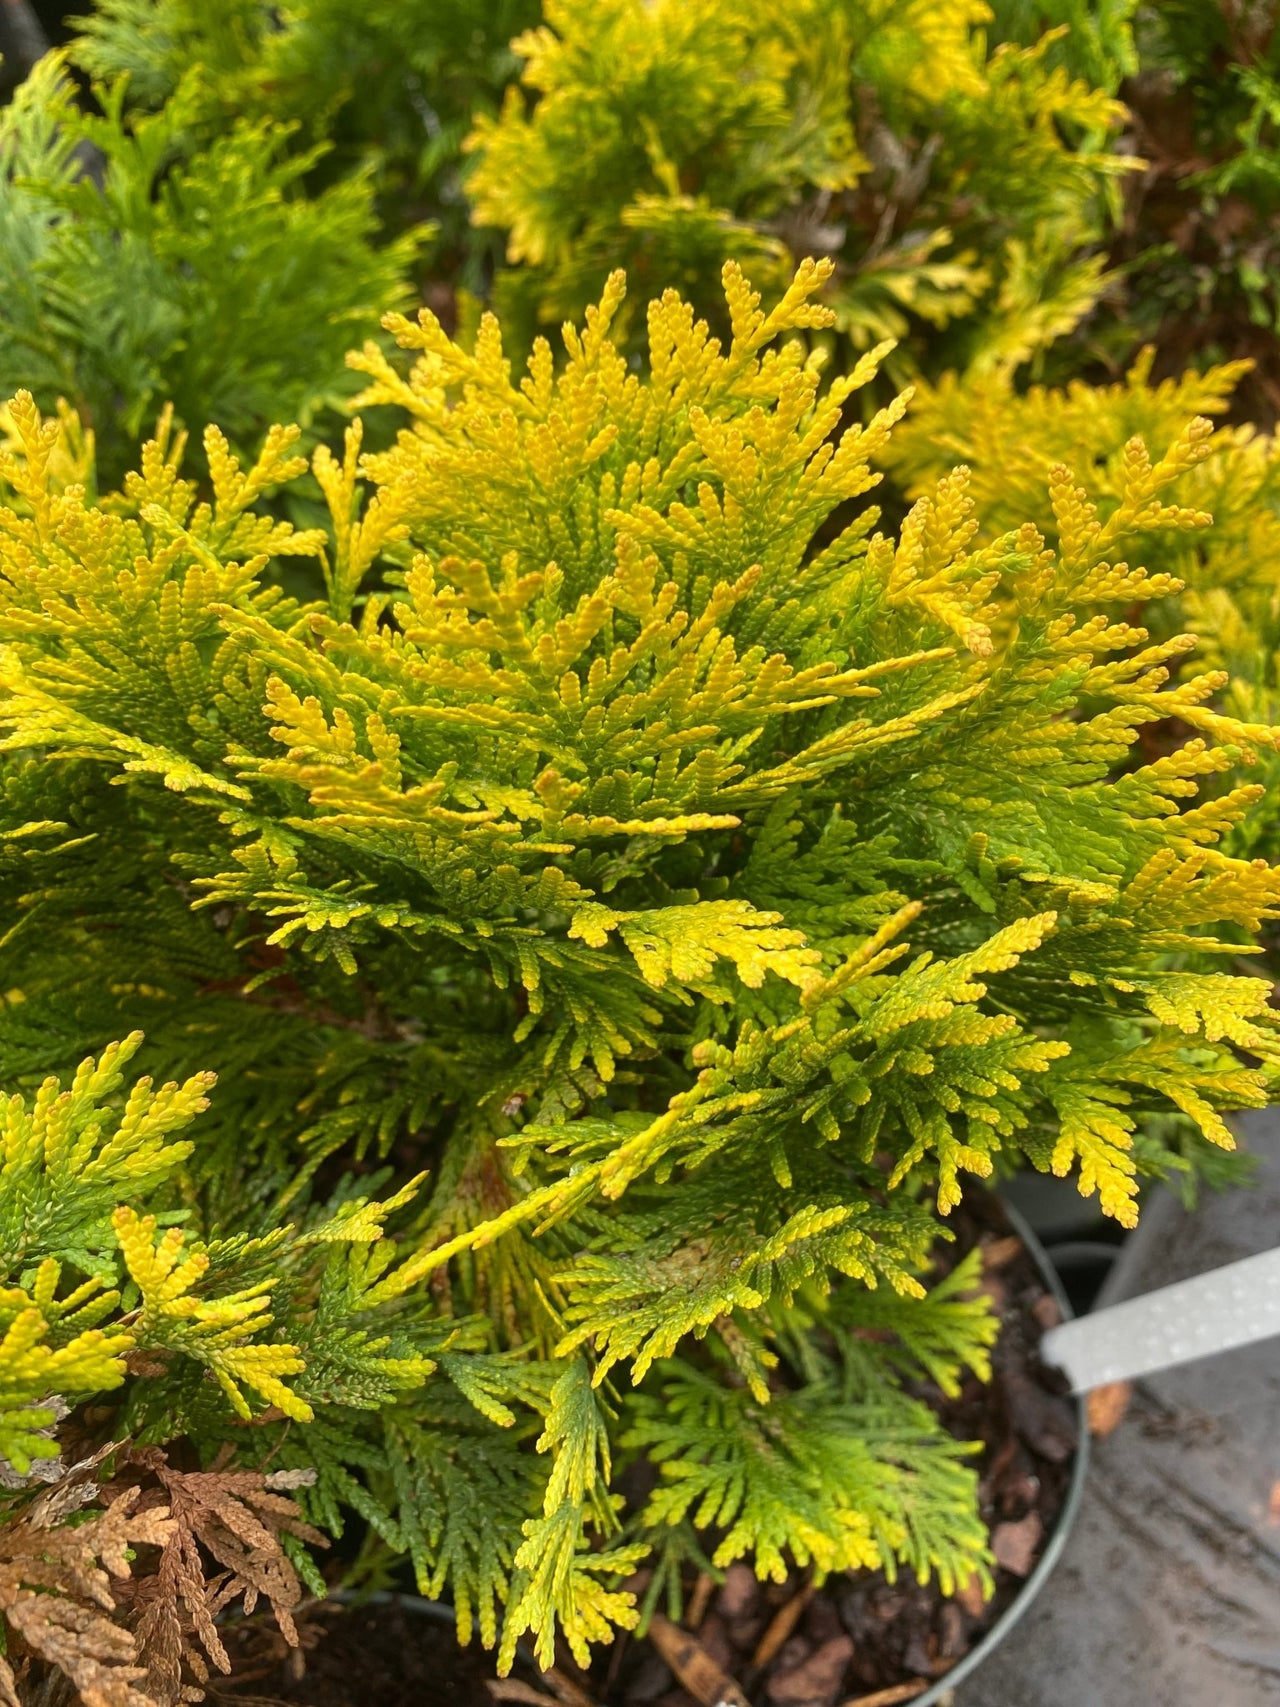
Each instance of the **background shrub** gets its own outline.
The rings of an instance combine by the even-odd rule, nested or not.
[[[761,277],[780,282],[801,256],[825,252],[838,261],[830,296],[840,330],[861,350],[888,336],[901,340],[894,371],[953,366],[1016,367],[1077,321],[1097,295],[1108,188],[1126,164],[1107,149],[1123,111],[1107,94],[1046,60],[1050,43],[990,48],[979,26],[990,15],[981,3],[809,0],[797,7],[632,0],[548,0],[544,24],[518,41],[527,96],[511,88],[499,118],[481,117],[467,146],[478,159],[468,183],[477,222],[505,230],[510,267],[496,282],[496,301],[523,328],[579,314],[613,266],[624,265],[646,293],[674,282],[715,319],[714,283],[719,256],[733,253]]]
[[[373,329],[386,302],[409,300],[407,276],[421,238],[414,233],[380,246],[368,176],[348,176],[313,195],[303,183],[317,154],[292,147],[290,128],[268,119],[237,118],[225,131],[207,126],[203,75],[197,66],[155,114],[125,110],[125,84],[100,89],[101,113],[83,111],[56,55],[48,57],[0,115],[0,389],[30,388],[47,410],[63,397],[97,438],[100,469],[108,483],[120,478],[166,402],[197,432],[215,416],[238,443],[258,437],[272,419],[286,414],[307,420],[341,395],[341,354],[352,340]]]

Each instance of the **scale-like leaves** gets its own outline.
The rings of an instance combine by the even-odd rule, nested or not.
[[[986,1558],[966,1457],[912,1391],[985,1371],[992,1325],[964,1267],[930,1292],[932,1243],[969,1182],[1020,1162],[1067,1174],[1128,1225],[1142,1184],[1231,1143],[1226,1114],[1265,1101],[1280,1061],[1266,986],[1233,966],[1280,905],[1277,873],[1227,845],[1246,833],[1256,793],[1231,773],[1273,735],[1230,703],[1222,672],[1189,667],[1190,638],[1141,627],[1143,605],[1173,596],[1159,553],[1208,534],[1197,484],[1217,453],[1204,427],[1177,422],[1152,450],[1124,444],[1098,479],[1044,470],[1034,506],[987,523],[982,476],[931,481],[893,540],[865,502],[906,402],[861,410],[878,352],[826,387],[806,339],[828,325],[822,265],[805,265],[772,308],[729,266],[724,343],[672,292],[650,305],[647,368],[615,343],[625,282],[614,276],[557,364],[542,343],[518,377],[489,317],[464,348],[430,315],[389,321],[409,360],[362,352],[368,410],[395,409],[399,432],[313,461],[332,525],[296,531],[280,518],[304,469],[285,428],[250,462],[207,434],[208,492],[184,479],[168,425],[122,492],[100,503],[64,475],[74,447],[23,398],[12,406],[0,527],[1,1072],[47,1087],[5,1104],[0,1383],[4,1448],[18,1482],[57,1453],[60,1407],[93,1393],[121,1431],[280,1464],[312,1524],[338,1534],[353,1514],[488,1641],[586,1650],[638,1615],[622,1582],[648,1548],[831,1570],[875,1564],[961,1581]],[[660,1460],[664,1481],[641,1513],[623,1511],[616,1464],[622,1440]],[[321,1583],[297,1533],[288,1554],[312,1588]],[[127,1094],[119,1070],[131,1050],[149,1079]]]

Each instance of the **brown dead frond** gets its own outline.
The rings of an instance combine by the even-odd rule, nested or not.
[[[176,1471],[157,1455],[147,1457],[158,1488],[152,1497],[164,1500],[172,1527],[154,1574],[139,1581],[137,1636],[147,1671],[149,1692],[160,1707],[200,1698],[199,1686],[208,1680],[211,1666],[226,1674],[231,1664],[217,1628],[218,1615],[237,1601],[251,1614],[260,1599],[267,1601],[285,1640],[296,1647],[298,1639],[293,1614],[303,1598],[302,1584],[282,1545],[285,1535],[323,1546],[325,1538],[303,1521],[296,1502],[271,1486],[272,1478],[259,1472],[217,1468],[205,1472]]]
[[[125,1488],[101,1511],[90,1514],[71,1526],[47,1503],[54,1489],[0,1528],[0,1611],[19,1640],[14,1658],[24,1671],[33,1663],[58,1669],[74,1686],[85,1707],[154,1707],[148,1696],[137,1687],[147,1675],[134,1634],[119,1622],[114,1583],[130,1575],[129,1551],[140,1545],[167,1546],[172,1528],[166,1507],[158,1502],[139,1510],[139,1488]],[[8,1707],[20,1707],[17,1678],[12,1660],[0,1658],[0,1700]]]
[[[175,1470],[159,1448],[125,1454],[104,1487],[94,1474],[105,1459],[121,1450],[113,1444],[78,1465],[0,1524],[0,1612],[14,1636],[8,1659],[0,1655],[0,1707],[21,1707],[44,1678],[60,1671],[86,1707],[172,1707],[201,1700],[212,1669],[229,1673],[230,1661],[216,1625],[219,1615],[238,1601],[247,1615],[265,1600],[287,1644],[299,1643],[293,1615],[303,1598],[303,1586],[283,1547],[286,1536],[324,1545],[285,1490],[299,1486],[297,1473],[266,1474],[216,1465],[208,1471]],[[137,1557],[138,1547],[159,1549]]]

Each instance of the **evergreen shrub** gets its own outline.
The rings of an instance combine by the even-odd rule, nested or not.
[[[155,111],[177,90],[193,63],[203,67],[209,115],[224,128],[239,119],[283,121],[297,125],[302,146],[324,145],[328,152],[310,174],[312,183],[327,184],[361,170],[372,172],[380,221],[391,237],[428,218],[438,229],[436,264],[450,283],[481,289],[480,253],[474,251],[459,179],[460,145],[478,114],[494,111],[519,68],[510,40],[539,19],[537,0],[295,0],[285,8],[254,0],[99,0],[92,12],[79,19],[71,50],[75,63],[97,81],[110,83],[127,76],[129,105]]]
[[[1155,378],[1178,378],[1184,371],[1248,358],[1254,365],[1239,378],[1231,405],[1232,417],[1272,428],[1280,414],[1280,298],[1277,294],[1277,215],[1280,210],[1280,11],[1272,0],[1251,4],[1216,0],[993,0],[992,33],[997,39],[1032,47],[1050,30],[1068,27],[1048,48],[1049,61],[1119,97],[1127,111],[1119,149],[1134,158],[1106,245],[1110,276],[1101,304],[1050,364],[1053,377],[1115,378],[1126,369],[1143,346],[1153,344]]]
[[[1255,364],[1238,385],[1234,416],[1272,427],[1280,415],[1280,225],[1280,11],[1272,0],[1246,5],[1230,0],[1164,0],[1135,8],[1136,65],[1122,88],[1135,150],[1146,168],[1128,181],[1124,218],[1110,250],[1125,279],[1108,342],[1127,351],[1149,340],[1157,346],[1156,377],[1177,377],[1183,369],[1248,358]]]
[[[840,330],[858,351],[890,337],[900,341],[890,370],[1016,367],[1078,321],[1103,284],[1102,244],[1117,182],[1134,164],[1108,150],[1124,108],[1053,55],[1063,46],[1061,29],[1030,43],[990,43],[983,27],[993,15],[980,0],[810,0],[781,9],[760,0],[546,0],[543,24],[514,43],[524,62],[524,90],[509,88],[499,117],[480,115],[467,146],[476,158],[468,183],[476,222],[505,232],[510,267],[495,280],[495,303],[522,331],[582,313],[613,266],[623,266],[648,295],[674,283],[721,328],[715,277],[726,253],[781,290],[800,256],[825,252],[838,262],[830,297]]]
[[[292,126],[269,117],[238,116],[226,126],[210,122],[205,73],[195,65],[155,113],[127,108],[125,80],[98,87],[99,112],[85,110],[59,54],[42,60],[0,116],[0,395],[28,388],[47,411],[63,400],[96,439],[101,477],[111,484],[123,477],[167,401],[196,432],[215,418],[237,444],[255,443],[279,412],[307,422],[342,394],[344,350],[375,329],[386,303],[410,301],[407,277],[424,234],[414,231],[382,243],[368,174],[352,173],[315,192],[305,182],[326,146],[294,147]]]
[[[0,1223],[0,1605],[11,1631],[0,1694],[60,1668],[90,1703],[168,1707],[225,1660],[213,1614],[236,1598],[269,1600],[287,1635],[304,1585],[322,1590],[320,1542],[347,1534],[345,1569],[368,1581],[399,1556],[509,1663],[525,1632],[546,1664],[559,1631],[579,1657],[640,1615],[622,1581],[648,1555],[659,1595],[687,1560],[936,1573],[946,1591],[990,1565],[969,1455],[919,1395],[985,1372],[994,1327],[970,1261],[930,1288],[930,1254],[964,1185],[1016,1160],[1067,1175],[1127,1227],[1142,1179],[1189,1172],[1233,1143],[1222,1111],[1264,1103],[1278,1055],[1268,982],[1236,971],[1242,946],[1277,909],[1277,873],[1224,851],[1259,792],[1226,779],[1263,734],[1210,704],[1221,676],[1178,672],[1188,637],[1148,638],[1136,613],[1176,596],[1174,575],[1125,561],[1132,549],[1179,553],[1208,518],[1180,501],[1218,455],[1206,421],[1160,416],[1155,458],[1132,437],[1084,490],[1060,464],[1047,469],[1052,538],[995,489],[985,532],[963,470],[942,475],[889,538],[866,500],[905,399],[849,425],[881,350],[826,385],[805,341],[833,318],[815,299],[831,268],[807,263],[769,313],[730,263],[722,344],[673,291],[651,304],[643,373],[611,341],[624,290],[615,274],[556,366],[544,341],[514,379],[491,317],[468,352],[428,312],[387,322],[413,367],[365,347],[363,409],[397,411],[394,447],[361,458],[361,425],[311,463],[331,522],[299,532],[262,502],[304,478],[295,429],[273,428],[251,464],[206,429],[207,491],[181,474],[183,443],[167,419],[120,490],[94,502],[58,423],[20,394],[10,406],[0,530],[3,761]],[[627,1501],[625,1466],[646,1456],[657,1482]],[[1175,726],[1189,738],[1149,755],[1146,733]]]
[[[1020,394],[1006,383],[945,377],[935,386],[921,385],[909,416],[881,458],[911,497],[923,495],[956,463],[966,464],[984,536],[990,536],[1028,516],[1053,540],[1059,523],[1044,495],[1052,467],[1061,463],[1101,501],[1105,513],[1119,501],[1124,488],[1126,445],[1135,434],[1152,443],[1168,442],[1190,415],[1222,416],[1231,409],[1236,388],[1252,369],[1248,359],[1156,382],[1151,375],[1157,351],[1148,346],[1121,382],[1106,387],[1075,382],[1065,389],[1033,388]],[[1241,755],[1262,791],[1258,806],[1227,838],[1234,852],[1266,854],[1276,846],[1279,767],[1272,730],[1280,721],[1280,442],[1248,425],[1228,425],[1214,433],[1204,457],[1182,485],[1184,499],[1214,518],[1213,526],[1141,538],[1142,561],[1173,579],[1145,619],[1164,638],[1187,628],[1198,635],[1200,660],[1220,672],[1219,704],[1249,730]]]

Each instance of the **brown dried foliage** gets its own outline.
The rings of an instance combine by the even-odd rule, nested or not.
[[[43,1681],[61,1672],[86,1707],[172,1707],[201,1700],[212,1668],[229,1673],[230,1662],[217,1628],[218,1615],[238,1601],[247,1615],[266,1599],[287,1643],[298,1644],[293,1614],[303,1598],[302,1585],[284,1549],[284,1536],[324,1544],[283,1489],[297,1485],[295,1477],[216,1467],[203,1472],[179,1471],[155,1448],[125,1456],[111,1480],[100,1488],[90,1472],[103,1454],[76,1469],[0,1525],[0,1609],[12,1634],[10,1661],[0,1656],[0,1707],[23,1707]],[[140,1547],[159,1550],[131,1560],[129,1552]],[[103,1508],[86,1514],[82,1508],[97,1501]]]
[[[159,1707],[200,1698],[201,1691],[183,1685],[184,1669],[200,1684],[208,1681],[210,1664],[226,1674],[231,1666],[215,1622],[219,1613],[238,1600],[248,1615],[262,1598],[268,1601],[285,1641],[296,1647],[298,1638],[292,1615],[302,1599],[302,1585],[282,1546],[282,1536],[290,1535],[314,1544],[323,1544],[323,1536],[302,1521],[297,1503],[272,1487],[273,1478],[257,1472],[216,1468],[205,1473],[172,1470],[158,1453],[149,1462],[171,1515],[172,1532],[162,1551],[156,1572],[138,1582],[138,1639],[148,1670],[148,1692]],[[220,1568],[206,1576],[205,1554]]]
[[[167,1510],[161,1503],[137,1511],[141,1490],[136,1486],[125,1488],[105,1508],[72,1526],[61,1520],[68,1513],[39,1499],[0,1531],[0,1610],[26,1653],[24,1671],[55,1667],[72,1683],[86,1707],[152,1707],[148,1697],[136,1687],[147,1676],[134,1635],[117,1621],[118,1603],[113,1585],[131,1575],[126,1550],[141,1544],[165,1545],[171,1529]],[[8,1707],[21,1707],[18,1679],[9,1660],[0,1656],[0,1700]]]

